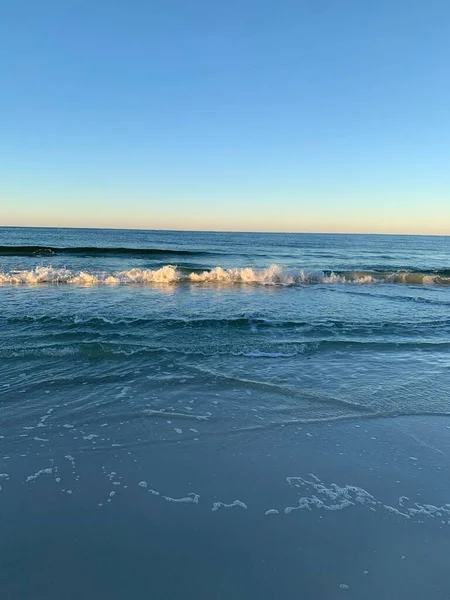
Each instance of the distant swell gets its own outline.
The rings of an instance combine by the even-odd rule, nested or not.
[[[38,246],[0,246],[0,256],[46,256],[69,255],[77,255],[84,256],[88,255],[99,256],[164,256],[177,255],[181,256],[204,255],[208,255],[212,253],[205,251],[178,250],[161,248],[139,248],[117,247],[90,247],[92,246],[68,247]]]
[[[238,284],[276,286],[291,286],[313,284],[376,284],[380,283],[426,285],[450,285],[450,271],[422,272],[400,271],[342,271],[338,272],[326,271],[316,271],[301,269],[284,269],[276,264],[265,269],[241,268],[225,269],[219,266],[204,272],[185,272],[172,265],[167,265],[159,269],[134,269],[113,272],[95,271],[89,272],[49,267],[37,267],[32,270],[0,272],[0,285],[72,284],[77,285],[125,285],[136,284],[140,285],[189,283],[194,284],[214,284],[227,285]]]

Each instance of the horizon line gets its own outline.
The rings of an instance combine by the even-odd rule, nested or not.
[[[113,231],[133,231],[164,232],[199,233],[214,233],[237,234],[253,234],[296,235],[374,235],[381,236],[442,237],[450,237],[450,233],[406,233],[368,232],[360,231],[356,232],[340,231],[276,231],[256,230],[248,231],[244,230],[212,229],[177,229],[161,228],[115,227],[81,226],[49,225],[51,226],[33,225],[0,225],[0,229],[68,229],[83,230],[88,229],[92,230]]]

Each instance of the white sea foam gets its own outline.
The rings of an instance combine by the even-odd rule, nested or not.
[[[41,476],[46,474],[48,475],[52,475],[54,469],[52,468],[45,468],[47,469],[42,469],[31,475],[26,478],[26,482],[30,482],[35,480],[39,478]]]
[[[286,479],[289,485],[298,488],[306,488],[313,489],[316,493],[311,496],[301,497],[298,502],[298,506],[285,508],[284,513],[288,514],[294,510],[305,509],[311,510],[313,507],[333,511],[341,510],[348,507],[358,504],[363,505],[373,510],[377,503],[374,497],[365,490],[357,486],[347,485],[341,487],[334,483],[328,487],[320,480],[315,476],[311,474],[311,479],[307,480],[301,477],[287,477]]]
[[[149,490],[148,488],[148,484],[147,481],[143,480],[138,483],[138,486],[142,488],[147,490],[148,489],[148,491],[151,495],[158,496],[160,496],[161,495],[159,491],[150,488]],[[170,500],[175,502],[178,500],[172,499]],[[166,500],[167,498],[163,496]]]
[[[296,510],[303,509],[312,510],[313,508],[331,511],[337,511],[359,505],[374,511],[381,509],[402,518],[421,521],[425,518],[429,519],[436,518],[450,518],[450,503],[438,506],[411,501],[408,496],[400,496],[397,502],[397,506],[388,505],[378,500],[371,494],[362,488],[351,485],[340,486],[334,483],[327,486],[314,475],[310,474],[310,479],[299,477],[290,477],[286,478],[289,485],[296,488],[305,488],[315,492],[311,495],[300,497],[296,506],[290,506],[283,509],[286,515]]]
[[[213,506],[212,511],[215,512],[219,510],[221,508],[226,508],[239,507],[244,509],[248,508],[246,504],[243,502],[239,500],[235,500],[235,501],[229,504],[218,502],[213,503]]]
[[[100,285],[159,284],[175,284],[181,282],[187,282],[195,284],[247,284],[270,285],[333,284],[351,283],[358,284],[369,284],[379,282],[425,284],[450,284],[450,278],[437,274],[409,272],[368,272],[348,271],[344,273],[323,272],[319,270],[297,269],[285,269],[278,265],[272,265],[264,269],[255,269],[250,267],[225,269],[219,266],[199,273],[195,272],[186,273],[171,264],[157,269],[140,269],[136,268],[124,271],[108,272],[101,271],[89,272],[40,266],[31,270],[0,272],[0,285],[70,284],[84,286]]]
[[[200,496],[201,495],[199,495],[195,493],[189,493],[188,496],[180,498],[174,498],[167,496],[162,496],[166,501],[176,503],[191,503],[198,504]]]

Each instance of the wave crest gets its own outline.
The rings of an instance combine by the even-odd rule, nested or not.
[[[450,276],[437,272],[424,272],[394,271],[388,272],[366,271],[344,271],[340,272],[297,269],[285,269],[278,265],[272,265],[264,269],[255,269],[250,267],[225,269],[219,266],[202,272],[184,272],[172,265],[166,265],[158,269],[140,269],[136,268],[124,271],[108,272],[98,271],[90,272],[39,266],[31,270],[0,272],[0,285],[66,284],[88,286],[93,285],[168,284],[185,283],[200,284],[251,284],[273,286],[287,286],[311,284],[371,284],[380,283],[426,285],[434,284],[441,285],[450,285]]]

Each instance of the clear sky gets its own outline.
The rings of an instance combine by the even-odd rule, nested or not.
[[[2,0],[0,10],[0,224],[242,230],[450,233],[450,1],[442,0]]]

